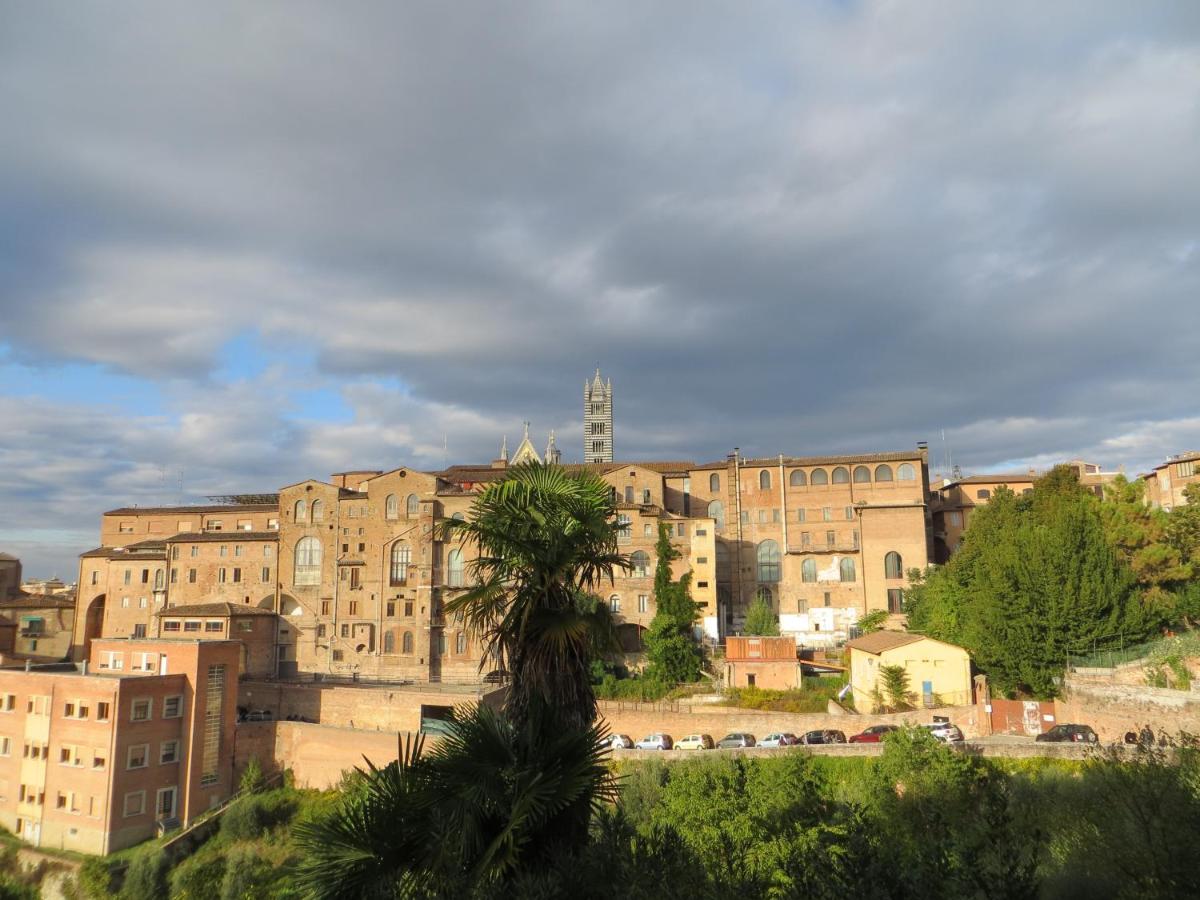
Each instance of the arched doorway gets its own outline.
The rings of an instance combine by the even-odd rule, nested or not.
[[[101,594],[90,603],[84,616],[84,627],[81,642],[82,652],[81,659],[86,660],[90,659],[91,640],[102,636],[105,608],[106,595]]]

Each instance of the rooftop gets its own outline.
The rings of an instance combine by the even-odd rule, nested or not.
[[[277,503],[247,503],[239,504],[204,505],[149,507],[123,507],[105,512],[103,515],[171,514],[185,514],[200,513],[274,511],[278,508]]]
[[[166,542],[175,543],[228,542],[234,542],[238,540],[251,541],[278,541],[280,534],[276,531],[255,532],[251,531],[207,531],[205,532],[185,532],[177,534],[165,539]]]
[[[892,649],[925,640],[925,636],[917,634],[887,631],[877,631],[845,642],[847,647],[876,655]]]
[[[275,611],[245,604],[240,604],[224,601],[201,603],[171,606],[157,611],[154,615],[161,616],[271,616],[275,615]]]

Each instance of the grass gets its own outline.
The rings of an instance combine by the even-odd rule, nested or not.
[[[727,689],[722,705],[757,710],[794,713],[825,713],[830,700],[834,699],[846,682],[839,678],[814,676],[803,678],[803,688],[780,691],[752,687]]]

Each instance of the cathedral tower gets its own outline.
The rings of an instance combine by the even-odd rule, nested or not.
[[[591,383],[585,382],[584,395],[584,462],[589,463],[605,463],[613,461],[613,403],[611,379],[606,383],[602,381],[598,367]]]

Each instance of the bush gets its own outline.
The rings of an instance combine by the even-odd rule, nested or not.
[[[644,702],[653,702],[661,699],[673,689],[673,685],[648,678],[639,678],[619,679],[611,675],[606,675],[599,685],[595,686],[596,699],[611,700],[624,700]]]
[[[199,852],[188,858],[175,868],[171,874],[170,880],[172,900],[210,900],[214,892],[214,886],[220,884],[225,874],[226,860],[223,852],[202,848]]]
[[[748,709],[797,713],[825,713],[829,700],[834,699],[845,683],[836,679],[804,678],[805,688],[782,691],[751,687],[726,689],[724,705]]]
[[[223,876],[220,883],[220,900],[255,900],[263,894],[263,889],[271,884],[278,875],[269,862],[263,859],[257,849],[251,846],[236,846],[229,851]],[[211,890],[208,896],[212,896]]]
[[[153,847],[133,857],[126,872],[120,895],[121,900],[159,900],[167,895],[168,891],[167,877],[169,869],[169,863],[164,852],[157,847]]]
[[[247,796],[234,803],[223,813],[220,830],[221,835],[230,841],[253,840],[269,829],[290,821],[295,814],[298,803],[293,791],[280,789],[264,794]]]
[[[92,900],[108,900],[116,894],[113,883],[114,869],[113,865],[107,858],[90,856],[81,864],[76,876],[76,883],[83,896]]]
[[[265,779],[261,765],[256,757],[251,757],[242,774],[239,785],[241,792],[253,794],[261,792],[265,785]]]

